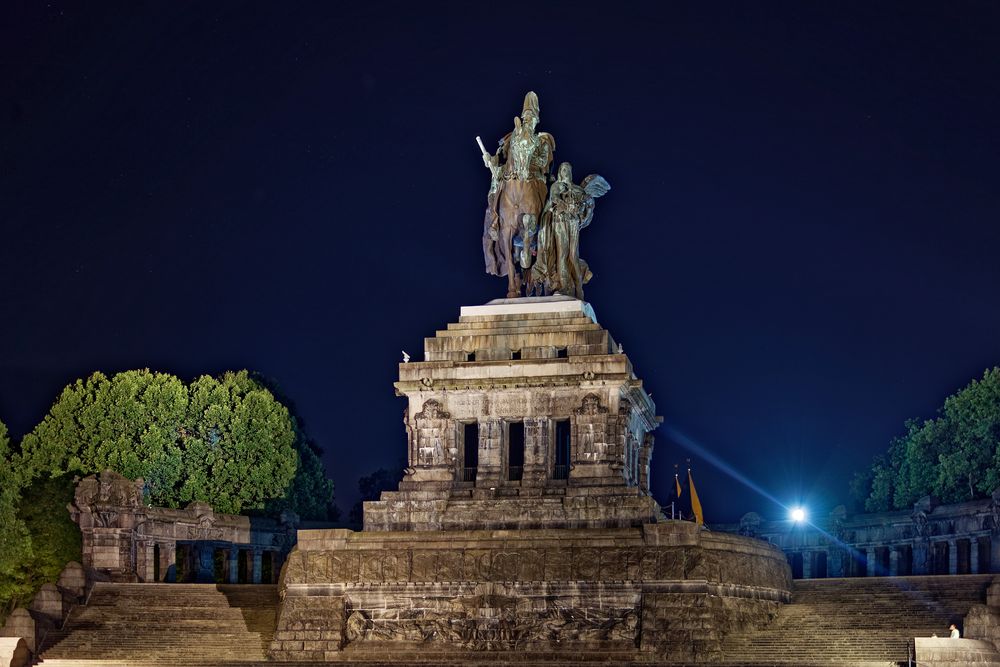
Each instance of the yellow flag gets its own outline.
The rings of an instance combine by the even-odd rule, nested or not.
[[[696,491],[690,469],[688,470],[689,480],[689,486],[692,510],[695,516],[697,525],[702,525],[704,522],[702,507]]]
[[[676,495],[678,499],[681,497],[682,491],[677,474],[675,473]]]

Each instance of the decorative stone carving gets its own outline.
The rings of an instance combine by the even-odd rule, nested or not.
[[[260,553],[265,550],[284,555],[295,543],[294,512],[279,521],[255,519],[253,530],[248,517],[215,513],[210,505],[200,502],[191,503],[184,510],[145,506],[142,501],[143,479],[130,480],[111,470],[79,480],[74,495],[74,502],[68,506],[71,517],[80,527],[82,535],[83,569],[99,572],[101,577],[119,581],[143,581],[170,580],[176,575],[175,551],[179,548],[186,549],[197,566],[187,574],[203,573],[205,560],[211,561],[212,547],[200,548],[197,543],[213,542],[221,546],[243,545]],[[211,577],[212,567],[209,561],[206,576]]]
[[[748,512],[741,518],[739,526],[739,534],[749,537],[757,537],[762,521],[761,516],[755,512]]]
[[[432,399],[430,399],[424,402],[422,411],[415,415],[415,419],[450,419],[450,414],[444,410],[441,403]]]
[[[581,406],[574,410],[575,414],[591,416],[608,413],[608,409],[601,405],[601,401],[599,396],[591,393],[586,395],[582,400]]]

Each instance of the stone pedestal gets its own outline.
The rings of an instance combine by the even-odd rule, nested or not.
[[[76,562],[70,562],[64,568],[58,579],[57,587],[73,598],[79,600],[84,596],[87,582],[85,572],[82,565]]]
[[[360,660],[417,650],[434,653],[442,663],[462,662],[471,652],[516,650],[525,654],[557,651],[571,662],[586,653],[637,659],[644,653],[679,661],[718,653],[721,637],[730,629],[768,622],[781,603],[789,601],[791,579],[781,551],[756,539],[707,532],[688,522],[665,522],[640,528],[506,531],[443,531],[400,533],[359,533],[343,530],[300,531],[297,549],[290,554],[283,573],[282,600],[271,655],[278,660]]]
[[[656,522],[662,514],[649,492],[648,473],[653,445],[652,432],[661,421],[626,356],[598,323],[589,304],[569,297],[557,297],[505,299],[482,306],[463,308],[459,320],[425,341],[425,361],[400,364],[396,393],[407,398],[408,467],[397,491],[384,493],[379,501],[365,503],[365,531],[627,527]],[[475,424],[479,439],[474,481],[467,481],[464,438],[467,424]],[[569,440],[566,452],[556,451],[555,433],[561,423],[569,427]]]
[[[46,618],[54,624],[60,623],[66,610],[62,594],[57,588],[55,584],[49,583],[45,583],[35,595],[30,606],[31,611],[35,612]]]
[[[721,656],[721,640],[730,629],[764,625],[790,596],[791,574],[781,550],[759,540],[707,531],[693,523],[666,520],[648,488],[654,430],[661,420],[626,356],[585,303],[565,296],[502,300],[462,310],[460,319],[424,342],[424,360],[400,364],[396,393],[406,399],[408,466],[399,488],[364,506],[364,531],[298,531],[298,546],[287,558],[282,572],[280,609],[270,655],[277,660],[397,662],[414,658],[436,664],[463,664],[473,657],[516,651],[519,660],[685,662]]]
[[[4,625],[0,630],[0,636],[5,637],[14,637],[23,639],[25,644],[29,651],[34,652],[36,648],[36,637],[37,629],[36,622],[32,617],[29,611],[23,608],[17,608],[9,614]]]

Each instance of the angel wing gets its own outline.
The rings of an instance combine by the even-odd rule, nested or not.
[[[610,184],[601,176],[597,174],[590,174],[581,181],[580,185],[590,197],[598,198],[608,193],[611,188]]]

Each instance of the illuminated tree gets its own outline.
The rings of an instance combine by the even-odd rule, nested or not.
[[[27,470],[33,475],[91,474],[109,468],[130,478],[143,477],[149,502],[174,508],[195,500],[208,502],[219,512],[238,512],[246,508],[262,508],[266,500],[282,496],[292,479],[297,466],[293,422],[286,408],[244,371],[225,374],[219,378],[204,376],[187,385],[172,375],[141,370],[119,373],[109,378],[100,372],[66,387],[41,424],[23,438],[22,451]]]
[[[870,469],[857,475],[852,483],[852,495],[864,502],[865,510],[874,511],[908,508],[921,497],[932,493],[944,502],[956,502],[989,495],[1000,483],[1000,367],[985,371],[982,380],[973,380],[969,385],[946,399],[937,417],[923,422],[908,421],[906,434],[893,440],[887,456],[877,457]]]

